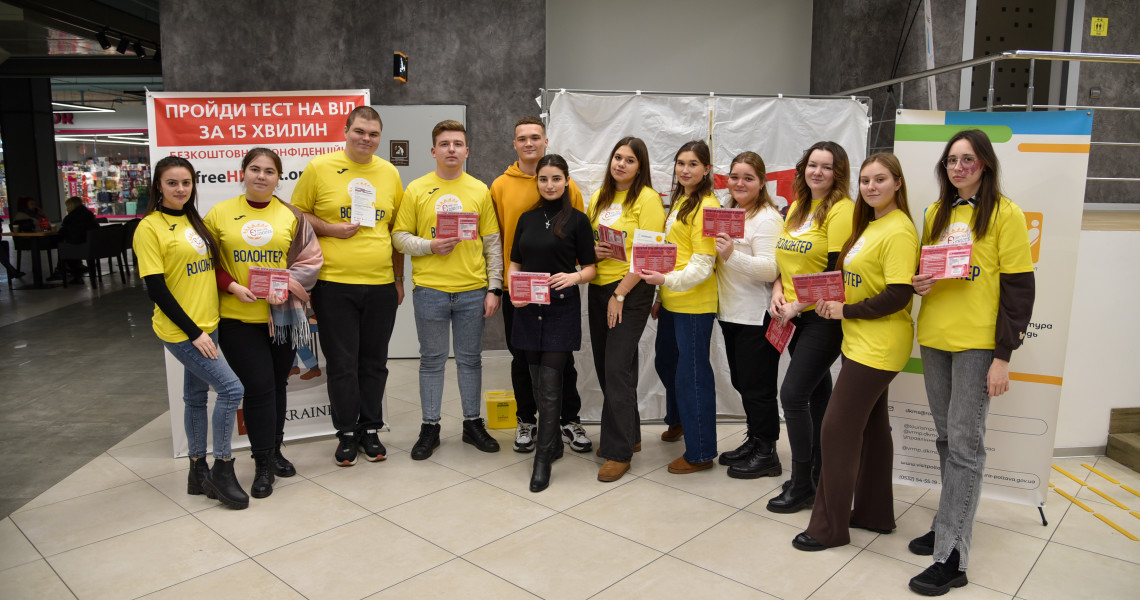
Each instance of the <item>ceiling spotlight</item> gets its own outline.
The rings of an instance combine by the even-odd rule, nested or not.
[[[120,54],[125,54],[128,48],[129,44],[128,40],[124,37],[122,37],[119,42],[116,48],[116,52]]]
[[[138,58],[142,59],[146,59],[146,52],[140,41],[136,41],[133,46],[133,49]]]
[[[106,27],[96,35],[96,39],[104,50],[110,49],[112,45],[107,35],[107,29]]]

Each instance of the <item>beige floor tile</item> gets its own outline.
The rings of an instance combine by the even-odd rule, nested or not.
[[[908,548],[909,542],[913,539],[929,532],[935,511],[916,505],[896,517],[896,530],[891,534],[877,536],[866,546],[867,550],[909,563],[920,568],[915,574],[932,563],[930,556],[918,556],[911,553]]]
[[[46,561],[42,559],[5,570],[0,571],[0,598],[7,600],[74,600],[75,597]]]
[[[1028,600],[1069,600],[1073,598],[1083,598],[1101,600],[1123,600],[1137,597],[1137,584],[1140,580],[1140,565],[1100,554],[1066,546],[1061,544],[1051,543],[1044,551],[1016,596]]]
[[[362,598],[438,565],[452,558],[451,554],[407,532],[385,520],[372,515],[276,549],[257,558],[258,562],[280,579],[309,599],[329,599]],[[370,548],[376,548],[379,556],[369,557]]]
[[[409,452],[418,439],[421,426],[423,423],[422,412],[417,405],[414,410],[388,416],[385,420],[391,431],[381,434],[381,441],[387,446]],[[441,437],[453,437],[462,431],[462,420],[448,415],[441,415]]]
[[[1140,492],[1140,473],[1136,472],[1108,457],[1104,456],[1096,458],[1096,463],[1085,463],[1090,464],[1103,473],[1117,480],[1123,485],[1127,485]],[[1102,477],[1094,473],[1089,479],[1090,483],[1096,481],[1103,485],[1109,483]]]
[[[776,600],[774,597],[734,581],[666,555],[630,575],[593,597],[597,600],[624,600],[632,598],[686,598],[715,598],[719,600]]]
[[[36,508],[64,500],[138,481],[139,477],[107,454],[102,454],[61,481],[30,502],[19,509],[20,511]]]
[[[542,598],[549,600],[578,600],[590,597],[659,557],[659,552],[564,515],[556,515],[468,554],[464,558],[476,565]],[[567,553],[570,548],[589,549],[569,558]]]
[[[532,459],[533,454],[516,453],[512,449],[514,430],[489,430],[491,435],[500,443],[500,451],[493,453],[481,452],[473,446],[462,442],[459,430],[443,431],[444,438],[429,460],[472,477],[478,477],[507,466]]]
[[[188,469],[188,459],[184,457],[180,458],[174,458],[170,439],[161,439],[109,450],[108,454],[117,460],[141,478],[145,479],[169,473]]]
[[[685,475],[672,474],[665,468],[660,468],[645,475],[647,479],[712,500],[739,508],[743,508],[750,505],[779,487],[786,478],[782,476],[772,477],[764,477],[748,480],[728,477],[727,472],[728,468],[717,464],[712,469]]]
[[[147,479],[147,482],[167,497],[187,511],[192,513],[220,506],[217,499],[210,500],[205,494],[193,495],[187,494],[187,472],[175,472]],[[248,494],[248,485],[243,488]]]
[[[381,511],[414,499],[422,497],[467,480],[469,477],[430,461],[413,461],[407,452],[396,450],[390,452],[387,459],[375,468],[344,468],[313,478],[313,482],[373,512]]]
[[[171,424],[169,411],[168,410],[111,448],[113,450],[143,443],[161,440],[171,441]]]
[[[244,510],[234,510],[221,506],[196,513],[195,516],[251,557],[358,519],[368,514],[365,509],[309,481],[305,480],[275,491],[268,499],[251,499],[250,506]]]
[[[811,509],[807,508],[795,513],[775,513],[768,511],[766,507],[769,500],[781,493],[781,488],[777,488],[744,509],[747,511],[797,528],[797,533],[806,529],[809,523],[811,515]],[[874,539],[881,535],[862,529],[850,529],[851,545],[861,548],[865,547]],[[894,505],[896,524],[901,515],[910,509],[912,505],[895,500]]]
[[[921,572],[905,562],[870,552],[862,552],[830,578],[818,591],[811,595],[811,600],[912,600],[920,597],[908,588],[909,579]],[[985,600],[1001,600],[1013,597],[975,584],[970,572],[970,584],[963,588],[954,589],[951,593],[953,598]]]
[[[860,550],[854,546],[846,546],[813,553],[799,552],[792,548],[791,540],[801,529],[743,511],[723,521],[670,553],[673,556],[775,596],[789,600],[801,600],[807,597],[852,558]]]
[[[537,597],[515,585],[471,564],[463,559],[457,558],[373,595],[365,600],[401,600],[411,598],[422,598],[468,600],[519,600],[536,599]]]
[[[1061,521],[1050,541],[1140,564],[1140,542],[1133,541],[1095,517],[1093,513],[1088,512],[1072,506]],[[1140,537],[1140,520],[1126,512],[1108,504],[1096,505],[1090,504],[1091,508],[1135,536]]]
[[[94,600],[128,599],[159,590],[245,559],[243,554],[192,516],[187,516],[135,531],[50,557],[49,562],[63,580],[80,598]]]
[[[242,561],[163,589],[143,597],[147,600],[181,600],[189,598],[225,598],[233,596],[239,588],[241,600],[304,600],[302,596],[250,558]]]
[[[1049,491],[1044,509],[1048,526],[1041,525],[1040,514],[1036,507],[984,497],[980,501],[976,515],[976,521],[1043,539],[1049,539],[1071,505],[1068,500],[1054,492]],[[933,510],[937,510],[939,497],[937,493],[931,493],[922,498],[916,505]]]
[[[637,479],[635,475],[628,473],[616,482],[607,483],[596,480],[600,464],[583,455],[567,452],[562,459],[555,462],[552,468],[551,482],[550,487],[540,493],[531,493],[528,488],[533,469],[533,453],[526,455],[532,458],[481,476],[480,480],[540,504],[557,511],[562,511],[604,493],[615,489]]]
[[[40,554],[31,543],[15,525],[10,518],[4,518],[0,523],[0,571],[16,566],[37,560],[42,558]]]
[[[340,469],[333,459],[338,443],[336,437],[331,435],[301,440],[287,441],[283,449],[283,453],[294,465],[300,477],[310,479]],[[251,460],[246,454],[243,460]],[[357,466],[368,461],[361,460]]]
[[[456,554],[463,554],[554,514],[550,509],[480,481],[468,481],[382,512],[380,515],[415,534]]]
[[[892,484],[894,500],[905,502],[910,504],[914,504],[929,494],[932,491],[926,488],[908,485]]]
[[[411,402],[393,397],[386,397],[385,402],[384,418],[387,424],[391,416],[412,412],[421,413],[421,408],[419,402]],[[390,376],[388,384],[392,384],[392,380]]]
[[[1051,465],[1058,467],[1081,481],[1086,481],[1090,472],[1083,464],[1093,464],[1094,458],[1088,457],[1079,458],[1054,458]],[[1076,495],[1082,486],[1057,470],[1051,467],[1049,481],[1071,495]]]
[[[639,479],[567,510],[566,515],[586,521],[603,529],[664,552],[668,552],[736,512],[734,508],[645,479]]]
[[[44,556],[49,557],[68,550],[185,515],[184,509],[143,481],[132,483],[11,515],[13,520]]]

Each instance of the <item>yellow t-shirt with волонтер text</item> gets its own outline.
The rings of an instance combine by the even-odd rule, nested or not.
[[[808,209],[808,214],[802,224],[793,230],[789,229],[789,221],[785,221],[783,232],[776,242],[776,255],[784,297],[787,302],[795,302],[797,298],[794,289],[793,276],[823,272],[827,266],[829,253],[839,253],[851,233],[854,204],[849,198],[843,198],[835,203],[827,212],[822,223],[815,223],[814,213],[823,199],[812,200]],[[802,312],[815,309],[813,304],[804,308]]]
[[[625,233],[625,242],[626,256],[631,257],[635,229],[657,232],[664,229],[665,215],[659,194],[646,185],[641,191],[631,207],[624,206],[628,196],[628,191],[616,192],[612,203],[590,219],[595,243],[599,240],[598,228],[599,224]],[[630,268],[629,263],[611,259],[600,260],[596,265],[597,273],[591,284],[607,285],[623,278]],[[593,212],[592,207],[597,201],[599,192],[594,192],[588,214]]]

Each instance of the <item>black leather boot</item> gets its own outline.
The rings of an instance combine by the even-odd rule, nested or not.
[[[202,482],[209,475],[209,467],[207,466],[205,456],[197,459],[190,457],[190,467],[188,476],[187,491],[188,495],[200,495],[204,493],[202,486]]]
[[[759,438],[753,438],[753,448],[751,454],[743,460],[731,465],[727,471],[729,477],[741,479],[753,479],[765,476],[779,476],[782,472],[782,467],[775,449],[775,443]]]
[[[751,435],[751,432],[746,432],[746,438],[743,444],[736,449],[728,452],[720,453],[718,460],[719,464],[726,466],[731,466],[745,460],[752,454],[757,438]]]
[[[203,490],[209,498],[218,500],[228,507],[239,510],[247,508],[249,503],[249,497],[241,487],[234,473],[234,459],[228,460],[215,460],[207,476],[202,483]]]
[[[273,471],[276,476],[285,477],[291,477],[296,475],[296,470],[293,464],[281,454],[281,450],[283,443],[283,435],[277,435],[275,441],[275,450],[273,464]]]
[[[273,490],[272,486],[275,480],[272,465],[274,461],[274,450],[253,451],[252,455],[255,462],[255,471],[254,480],[251,486],[250,493],[254,498],[264,498],[270,496]]]
[[[792,473],[789,485],[785,487],[780,495],[770,500],[767,504],[767,511],[778,513],[793,513],[812,506],[815,496],[814,488],[811,482],[811,461],[800,462],[792,461]]]
[[[538,409],[538,425],[535,457],[530,488],[531,492],[539,492],[547,488],[550,481],[551,463],[563,455],[563,446],[559,424],[560,420],[563,380],[562,371],[544,366],[531,366],[531,371],[536,404]]]

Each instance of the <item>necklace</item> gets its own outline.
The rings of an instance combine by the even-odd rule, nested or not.
[[[553,217],[547,214],[544,208],[543,213],[543,214],[546,220],[545,221],[545,225],[546,229],[550,229],[551,222]]]

